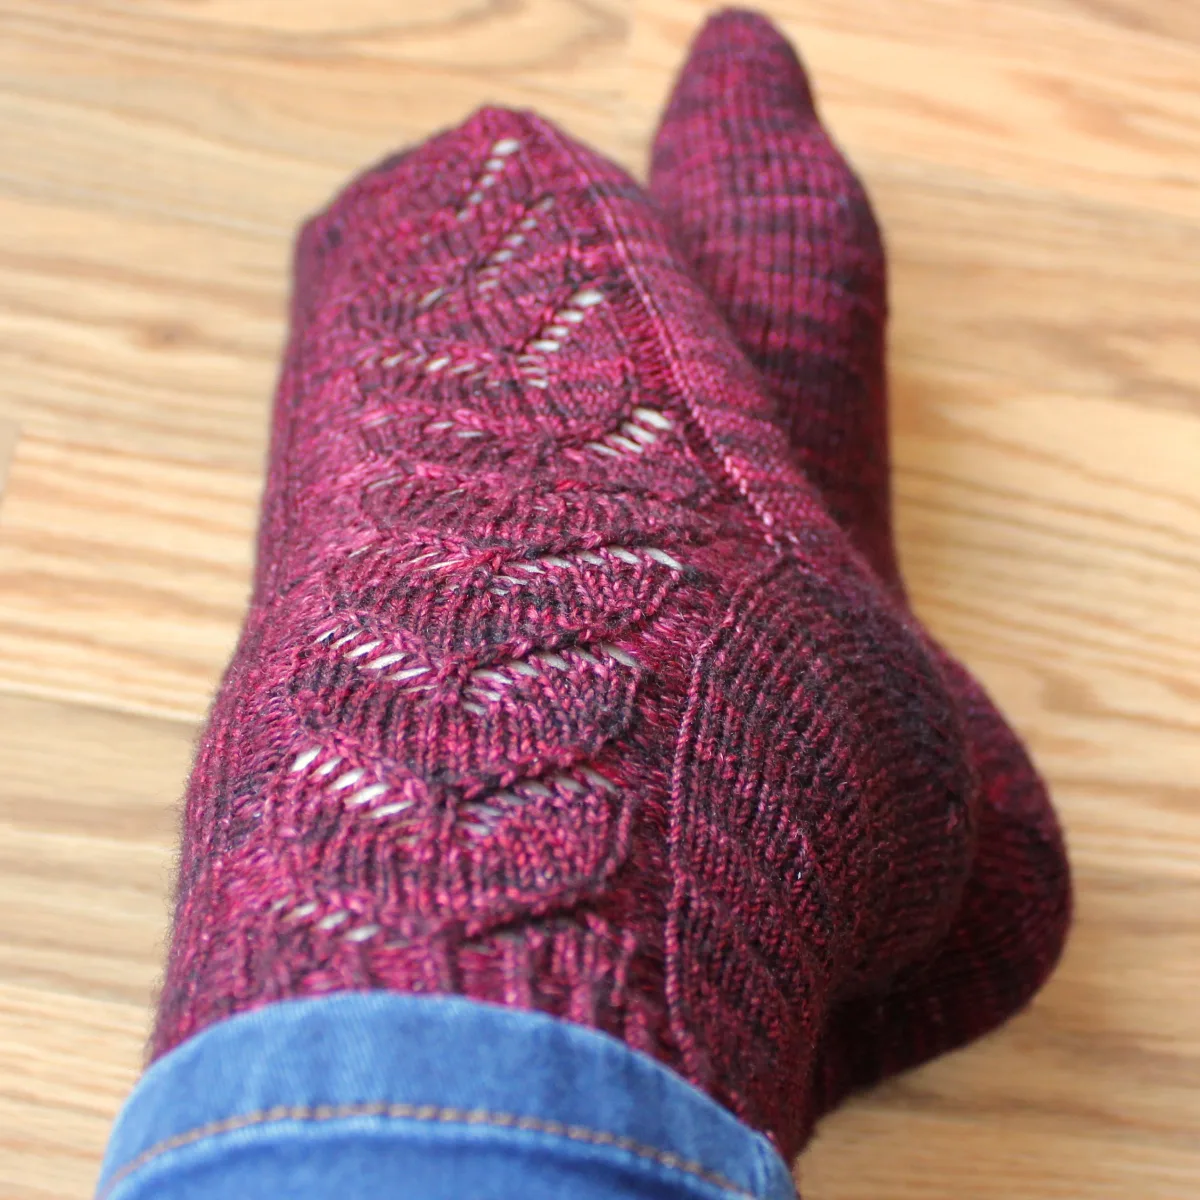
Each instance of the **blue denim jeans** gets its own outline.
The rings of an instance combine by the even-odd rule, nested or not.
[[[545,1016],[456,999],[365,993],[280,1003],[213,1025],[154,1064],[136,1087],[114,1126],[97,1191],[97,1200],[183,1200],[284,1197],[293,1200],[729,1200],[796,1200],[788,1168],[768,1141],[667,1068],[605,1035]]]

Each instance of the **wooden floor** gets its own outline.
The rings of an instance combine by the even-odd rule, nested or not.
[[[1062,969],[1031,1011],[995,1037],[855,1102],[829,1120],[798,1168],[807,1200],[1185,1199],[1200,1191],[1200,6],[1187,0],[779,0],[766,5],[802,47],[833,126],[875,194],[892,252],[895,460],[903,559],[921,610],[938,634],[978,670],[1029,739],[1066,819],[1078,883],[1078,923]],[[6,1200],[87,1196],[113,1114],[135,1079],[162,950],[176,807],[198,723],[236,634],[246,590],[269,400],[283,332],[289,240],[298,222],[356,168],[491,101],[538,108],[638,170],[665,88],[706,5],[692,0],[127,0],[0,0],[0,463],[8,466],[0,507],[0,1016],[0,1197]]]

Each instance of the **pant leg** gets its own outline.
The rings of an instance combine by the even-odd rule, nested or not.
[[[98,1200],[184,1200],[277,1196],[297,1200],[622,1200],[795,1200],[788,1167],[765,1139],[673,1072],[606,1035],[545,1016],[461,1000],[374,992],[283,1002],[213,1025],[154,1064],[133,1091],[115,1125],[96,1194]]]

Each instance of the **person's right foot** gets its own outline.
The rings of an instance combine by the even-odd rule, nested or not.
[[[491,109],[355,182],[305,230],[265,495],[255,596],[240,645],[212,712],[188,793],[175,928],[153,1047],[160,1055],[214,1021],[275,1000],[369,989],[461,995],[594,1026],[666,1062],[792,1155],[805,1142],[820,1104],[818,1059],[834,1002],[887,981],[942,941],[959,906],[972,859],[979,806],[961,711],[915,619],[886,592],[793,460],[758,377],[692,274],[677,260],[657,211],[630,177],[533,116]]]

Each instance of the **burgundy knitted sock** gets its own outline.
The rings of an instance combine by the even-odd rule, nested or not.
[[[775,396],[798,464],[821,492],[830,510],[899,599],[902,594],[891,531],[885,377],[885,260],[878,227],[864,189],[820,124],[803,69],[785,39],[761,16],[733,11],[713,17],[697,38],[655,140],[650,189],[682,241],[689,260]],[[900,973],[882,994],[867,994],[839,1006],[825,1050],[826,1100],[972,1039],[1003,1021],[1034,994],[1058,958],[1070,913],[1069,877],[1060,833],[1043,785],[1016,736],[967,672],[931,642],[959,707],[984,795],[976,860],[956,922],[934,954]]]
[[[213,1021],[272,1000],[362,988],[452,994],[540,1010],[604,1030],[668,1063],[793,1153],[807,1136],[819,1104],[818,1046],[837,1001],[878,988],[946,937],[973,857],[978,798],[961,722],[942,671],[909,615],[892,602],[796,466],[758,378],[707,297],[676,259],[652,205],[627,176],[534,117],[492,110],[363,176],[301,234],[292,330],[277,402],[254,597],[241,642],[216,700],[189,787],[173,939],[152,1051],[159,1055]]]

